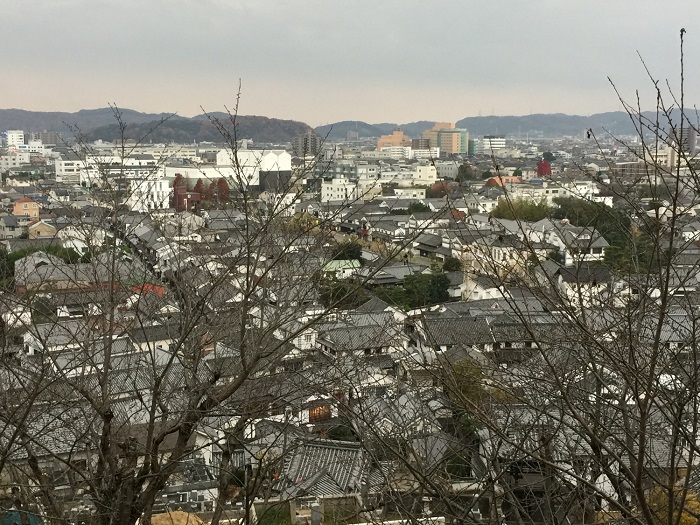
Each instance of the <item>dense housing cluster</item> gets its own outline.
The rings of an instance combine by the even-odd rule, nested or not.
[[[686,512],[686,501],[695,496],[700,390],[697,343],[700,226],[694,150],[687,137],[656,133],[610,143],[585,137],[532,141],[490,135],[477,139],[450,124],[436,124],[411,139],[399,131],[372,141],[358,138],[333,144],[310,132],[287,144],[254,149],[224,133],[219,145],[149,145],[128,142],[62,143],[55,134],[5,133],[0,222],[0,314],[0,508],[57,523],[130,523],[167,510],[186,509],[210,521],[363,523],[394,520],[487,523],[594,523],[621,520],[647,524]]]

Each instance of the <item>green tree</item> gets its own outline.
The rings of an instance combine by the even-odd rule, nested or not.
[[[322,282],[319,291],[319,298],[322,304],[327,307],[333,306],[338,308],[345,309],[355,308],[366,302],[369,298],[369,296],[363,287],[348,281],[340,281],[336,279],[327,279]]]
[[[514,199],[500,199],[497,206],[492,211],[493,217],[497,218],[535,222],[543,219],[549,216],[552,212],[552,208],[544,199],[539,201],[523,198],[518,198]]]
[[[668,185],[664,184],[650,185],[652,184],[645,184],[641,185],[637,188],[638,196],[641,198],[648,198],[659,201],[660,200],[669,200],[672,198],[671,189]]]
[[[431,210],[428,206],[420,202],[412,202],[408,207],[408,213],[411,214],[421,212],[430,212]]]
[[[613,269],[636,272],[636,268],[657,267],[665,253],[659,249],[661,239],[659,235],[664,226],[653,218],[643,216],[634,225],[631,220],[628,211],[573,197],[562,197],[553,200],[558,206],[552,213],[553,219],[567,219],[572,225],[593,228],[599,232],[610,245],[606,251],[605,260]]]
[[[436,274],[420,274],[407,276],[404,281],[404,288],[406,292],[406,296],[407,304],[410,308],[414,308],[436,304],[450,300],[448,289],[449,287],[449,281],[447,277],[443,272]]]
[[[547,151],[543,153],[543,159],[550,163],[554,161],[555,159],[555,157],[553,153],[549,151]]]
[[[460,260],[454,257],[447,257],[443,263],[442,268],[443,272],[458,271],[462,269],[462,264]]]
[[[476,170],[469,164],[461,164],[458,169],[458,173],[456,179],[457,182],[472,181],[482,180],[482,174]]]
[[[354,259],[362,261],[362,246],[358,243],[353,241],[337,244],[333,251],[332,259],[337,260],[343,260]]]

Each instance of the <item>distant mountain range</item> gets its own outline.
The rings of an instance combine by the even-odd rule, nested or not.
[[[626,112],[619,111],[583,116],[559,114],[537,114],[522,116],[502,116],[468,117],[457,121],[455,126],[467,129],[472,137],[494,134],[532,138],[539,137],[552,138],[567,135],[581,135],[588,129],[592,129],[599,135],[606,130],[618,136],[636,134],[632,122]],[[78,129],[88,140],[112,141],[119,138],[119,129],[112,108],[102,108],[73,112],[41,112],[12,109],[0,109],[0,130],[21,129],[28,131],[59,131],[67,138],[73,137]],[[119,109],[123,120],[127,124],[126,131],[127,138],[140,140],[148,134],[147,141],[184,143],[199,142],[222,142],[222,137],[209,118],[216,118],[228,123],[229,117],[224,113],[214,113],[190,118],[166,114],[144,113],[129,109]],[[258,116],[242,116],[237,117],[237,137],[250,139],[258,143],[289,143],[296,136],[311,129],[306,123]],[[350,132],[356,132],[360,138],[378,137],[389,133],[398,128],[414,139],[433,126],[433,122],[421,121],[402,124],[388,123],[371,124],[360,121],[344,121],[315,128],[316,133],[331,140],[345,140]]]
[[[585,116],[558,114],[537,114],[522,116],[501,116],[469,117],[456,121],[456,127],[467,129],[472,137],[487,135],[505,135],[526,138],[529,134],[531,138],[540,137],[551,138],[565,136],[581,135],[589,128],[599,135],[606,130],[617,136],[628,135],[636,135],[634,125],[627,113],[620,111]],[[371,124],[359,121],[344,121],[315,128],[316,133],[331,140],[345,140],[349,132],[357,132],[360,138],[378,137],[385,134],[389,134],[396,129],[400,129],[407,135],[413,138],[419,137],[422,132],[433,127],[433,122],[423,121],[400,124],[391,123]],[[654,118],[653,113],[642,113],[647,117]]]
[[[0,130],[21,129],[27,131],[58,131],[67,139],[75,136],[78,129],[89,140],[101,139],[107,141],[112,141],[119,138],[120,133],[114,112],[110,107],[90,110],[81,110],[75,113],[61,112],[40,112],[12,109],[0,109]],[[229,117],[226,113],[214,113],[188,118],[164,113],[160,114],[144,113],[128,109],[120,109],[121,117],[126,124],[126,138],[139,140],[148,135],[147,141],[187,143],[194,142],[223,142],[223,138],[209,118],[217,118],[231,129]],[[238,139],[251,139],[255,142],[264,143],[286,143],[291,141],[294,137],[311,129],[306,123],[265,117],[240,115],[236,118]]]

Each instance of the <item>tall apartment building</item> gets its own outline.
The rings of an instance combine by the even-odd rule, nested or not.
[[[443,155],[460,154],[466,154],[468,150],[468,132],[464,129],[455,128],[451,129],[441,130],[438,133],[438,146]]]
[[[421,137],[423,138],[416,138],[412,139],[411,144],[412,149],[416,150],[417,149],[423,150],[431,148],[430,147],[430,139],[426,138]]]
[[[24,145],[25,143],[24,131],[20,130],[7,130],[6,133],[6,144],[8,148],[18,147]]]
[[[312,130],[308,130],[306,133],[296,136],[293,141],[293,151],[295,155],[300,157],[311,156],[315,156],[320,152],[323,142],[323,140]]]
[[[376,150],[380,152],[383,147],[411,147],[411,139],[402,132],[404,131],[398,130],[393,131],[391,135],[382,135],[377,142]]]
[[[44,131],[40,132],[31,132],[28,134],[29,138],[29,141],[39,141],[46,145],[59,145],[63,144],[61,136],[59,132],[51,131]]]
[[[420,138],[428,140],[429,147],[438,147],[439,145],[438,134],[440,130],[447,129],[454,129],[454,124],[450,123],[443,122],[439,122],[434,124],[432,128],[423,132]]]
[[[468,142],[469,136],[467,130],[459,128],[455,128],[455,125],[451,123],[436,123],[430,130],[424,131],[421,138],[429,141],[429,147],[439,147],[441,152],[445,156],[456,154],[466,154],[468,150]]]
[[[693,155],[696,150],[696,132],[693,128],[686,126],[673,129],[670,138],[673,143],[678,142],[679,150],[686,154]]]
[[[477,138],[471,139],[472,138],[468,139],[468,154],[471,155],[475,155],[482,152],[480,148],[481,143],[480,139]]]

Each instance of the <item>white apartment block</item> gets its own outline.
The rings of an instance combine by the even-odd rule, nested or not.
[[[150,155],[136,155],[124,158],[113,155],[88,155],[83,159],[74,154],[64,155],[54,161],[57,182],[77,184],[82,184],[90,186],[103,183],[107,179],[115,178],[136,179],[147,177],[160,170],[157,160]]]
[[[390,146],[386,146],[381,148],[381,152],[384,153],[384,158],[390,158],[396,160],[408,160],[412,158],[412,152],[411,147]]]
[[[370,200],[382,194],[382,185],[375,174],[374,176],[366,176],[358,177],[356,184],[356,195],[362,200]]]
[[[437,168],[431,164],[429,165],[421,165],[417,166],[414,172],[413,177],[413,184],[421,186],[431,186],[438,182]]]
[[[379,176],[381,183],[395,183],[402,187],[413,186],[414,172],[396,167],[391,169],[382,170]]]
[[[16,151],[0,156],[0,170],[7,170],[11,168],[16,168],[30,163],[30,152],[25,152]]]
[[[64,155],[55,160],[55,171],[56,181],[59,182],[71,184],[80,184],[82,178],[81,174],[85,164],[84,160],[72,156],[68,157]]]
[[[358,196],[357,184],[351,181],[347,178],[342,176],[323,181],[321,187],[321,202],[338,201],[350,202],[356,200]]]
[[[168,209],[171,192],[171,183],[168,179],[160,177],[147,178],[140,179],[133,179],[129,181],[129,189],[126,204],[130,210],[140,212],[146,212],[158,209]]]
[[[409,146],[386,146],[377,151],[361,151],[360,156],[364,159],[385,159],[389,158],[401,161],[415,159],[427,160],[440,158],[440,147],[432,147],[428,149],[413,149]]]
[[[6,133],[6,144],[8,148],[17,148],[21,146],[25,145],[24,134],[24,130],[7,130]]]
[[[426,188],[394,188],[394,196],[401,199],[426,199]]]
[[[440,156],[440,147],[432,147],[428,149],[416,149],[412,150],[412,158],[420,160],[425,160],[438,159]]]
[[[506,148],[506,141],[505,136],[486,135],[479,143],[479,152],[487,155],[492,153],[492,151],[498,150]]]
[[[459,163],[454,161],[436,161],[435,166],[437,170],[438,177],[442,179],[449,179],[453,180],[457,178],[459,170]]]
[[[47,152],[42,141],[38,140],[29,140],[26,146],[29,152],[34,154],[43,155]]]
[[[378,178],[380,172],[380,168],[378,165],[359,162],[360,163],[356,163],[356,171],[358,178],[374,179]]]

